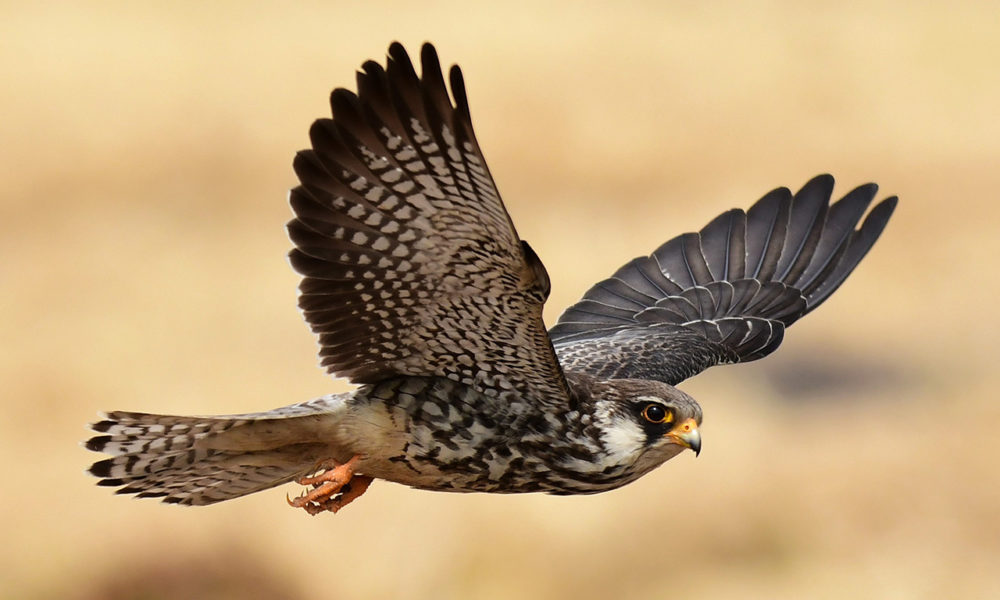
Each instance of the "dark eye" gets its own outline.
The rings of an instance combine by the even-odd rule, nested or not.
[[[644,408],[641,416],[651,423],[656,424],[661,424],[673,422],[673,412],[658,403],[649,403]]]

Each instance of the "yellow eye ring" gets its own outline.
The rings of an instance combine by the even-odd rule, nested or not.
[[[642,417],[649,422],[655,424],[664,424],[673,422],[674,416],[672,411],[657,403],[651,403],[646,405],[642,412]]]

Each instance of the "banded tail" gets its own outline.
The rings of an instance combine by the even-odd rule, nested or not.
[[[315,401],[262,413],[207,417],[185,417],[118,411],[103,414],[104,419],[92,424],[91,428],[100,434],[84,442],[87,449],[112,455],[95,463],[87,471],[100,479],[99,486],[118,487],[117,494],[133,494],[141,498],[161,498],[163,502],[190,505],[207,505],[271,488],[293,480],[309,472],[330,446],[321,441],[321,424],[330,411],[330,396]]]

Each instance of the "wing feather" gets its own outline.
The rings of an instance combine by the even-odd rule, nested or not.
[[[649,377],[674,384],[712,365],[754,360],[773,352],[781,343],[786,327],[821,304],[845,280],[881,234],[895,206],[895,197],[881,202],[861,221],[878,188],[872,184],[859,187],[831,206],[833,178],[824,174],[811,180],[793,196],[785,187],[771,191],[745,212],[734,208],[714,219],[699,232],[681,235],[660,246],[651,256],[634,259],[586,293],[582,300],[567,310],[549,332],[565,369],[624,378]]]
[[[450,95],[435,49],[428,44],[422,48],[420,77],[401,44],[392,44],[385,68],[369,60],[357,75],[357,92],[336,88],[329,97],[333,118],[317,120],[310,129],[312,148],[298,153],[293,164],[301,184],[291,192],[290,203],[295,215],[287,230],[295,247],[290,254],[291,265],[302,275],[299,304],[320,344],[320,362],[330,372],[359,383],[372,383],[393,376],[444,376],[492,394],[502,387],[543,402],[569,402],[567,386],[540,315],[550,284],[543,265],[528,245],[519,240],[474,136],[463,79],[457,66],[450,73]]]

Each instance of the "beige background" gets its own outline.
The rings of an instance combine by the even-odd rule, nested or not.
[[[0,383],[2,387],[0,596],[14,598],[513,598],[1000,598],[1000,408],[997,401],[998,195],[1000,187],[1000,11],[995,3],[952,3],[914,9],[909,2],[787,3],[515,3],[494,9],[472,3],[162,3],[162,9],[111,3],[4,3],[0,9]],[[479,138],[517,226],[546,262],[554,283],[548,320],[623,262],[733,206],[744,207],[778,184],[796,188],[819,171],[838,176],[838,195],[872,179],[903,200],[883,239],[831,302],[793,327],[779,353],[757,364],[713,370],[683,385],[706,408],[702,457],[685,454],[630,487],[594,497],[445,495],[377,482],[362,500],[339,515],[310,518],[283,505],[285,488],[209,508],[186,509],[112,496],[81,473],[95,457],[76,445],[101,408],[198,414],[256,411],[346,389],[315,368],[314,343],[294,308],[296,277],[285,262],[285,190],[295,182],[289,163],[334,86],[353,86],[352,72],[367,58],[381,59],[394,38],[413,50],[432,39],[445,62],[464,66]]]

